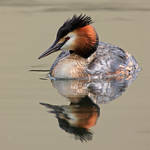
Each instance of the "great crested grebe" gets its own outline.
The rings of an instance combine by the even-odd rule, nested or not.
[[[50,76],[56,78],[70,79],[75,78],[83,78],[100,77],[98,76],[104,77],[108,77],[123,75],[128,75],[135,71],[138,67],[137,63],[133,56],[132,56],[127,52],[118,47],[104,42],[100,42],[97,34],[94,28],[91,24],[93,23],[91,17],[82,14],[78,16],[74,15],[72,18],[67,20],[59,29],[57,33],[56,39],[52,46],[45,51],[45,52],[40,55],[39,59],[59,50],[63,50],[62,51],[53,64],[50,70]]]

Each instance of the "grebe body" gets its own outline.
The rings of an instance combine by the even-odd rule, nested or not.
[[[50,69],[50,76],[56,78],[67,79],[86,78],[97,77],[110,77],[124,75],[128,75],[138,69],[138,65],[134,57],[127,52],[117,46],[107,43],[103,42],[99,42],[99,38],[93,26],[91,26],[92,21],[90,17],[83,15],[78,16],[74,15],[72,19],[67,20],[60,28],[57,33],[56,39],[53,45],[42,54],[39,59],[59,50],[63,50],[62,51],[55,61]]]

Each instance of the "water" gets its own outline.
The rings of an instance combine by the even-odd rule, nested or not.
[[[109,149],[141,149],[148,150],[150,147],[150,118],[149,85],[149,78],[150,74],[149,65],[149,46],[150,6],[150,2],[145,0],[143,1],[138,0],[122,2],[118,1],[92,1],[92,5],[90,1],[75,1],[61,1],[52,2],[44,0],[31,1],[5,0],[7,1],[0,0],[0,16],[1,20],[0,37],[0,45],[1,49],[0,62],[0,73],[1,77],[0,92],[0,120],[1,124],[0,133],[0,141],[2,149],[37,149],[73,149],[90,149],[94,148]],[[68,109],[71,101],[59,94],[47,77],[47,71],[58,54],[58,52],[40,61],[36,58],[50,46],[55,39],[56,31],[66,18],[70,17],[75,13],[80,14],[81,11],[91,16],[95,21],[94,25],[102,41],[108,42],[117,45],[133,54],[142,68],[136,80],[128,87],[124,93],[111,102],[105,104],[99,103],[97,108],[94,104],[95,112],[98,112],[98,107],[100,108],[100,114],[95,125],[91,129],[93,136],[92,140],[83,144],[80,140],[75,140],[73,135],[69,134],[60,128],[54,114],[47,113],[50,110],[39,103],[61,106],[67,106]],[[32,72],[29,70],[46,70],[41,72]]]
[[[108,79],[98,80],[51,80],[52,82],[53,87],[57,89],[58,93],[64,97],[69,100],[70,104],[68,105],[53,105],[46,103],[39,103],[42,105],[48,108],[50,110],[47,112],[54,114],[58,120],[59,127],[68,133],[73,135],[76,140],[80,140],[82,142],[87,142],[92,140],[93,138],[93,133],[91,132],[91,128],[96,125],[97,120],[100,116],[100,104],[105,104],[111,101],[116,99],[120,96],[122,95],[122,94],[128,86],[130,84],[136,79],[136,74],[133,74],[134,76],[131,75],[127,77],[121,78]]]

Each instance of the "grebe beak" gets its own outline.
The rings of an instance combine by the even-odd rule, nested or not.
[[[48,56],[48,55],[61,49],[61,47],[65,44],[66,40],[65,41],[60,43],[60,42],[55,41],[50,48],[49,48],[38,57],[38,59],[40,59],[46,56]]]

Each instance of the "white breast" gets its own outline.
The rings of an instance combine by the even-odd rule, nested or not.
[[[80,78],[86,75],[84,73],[86,63],[85,59],[72,58],[68,57],[68,58],[63,59],[60,61],[58,63],[54,68],[52,72],[52,76],[54,76],[56,78]]]
[[[71,63],[59,63],[55,69],[54,70],[53,74],[55,78],[67,78],[71,77],[71,70],[75,65],[75,63],[73,62]]]

